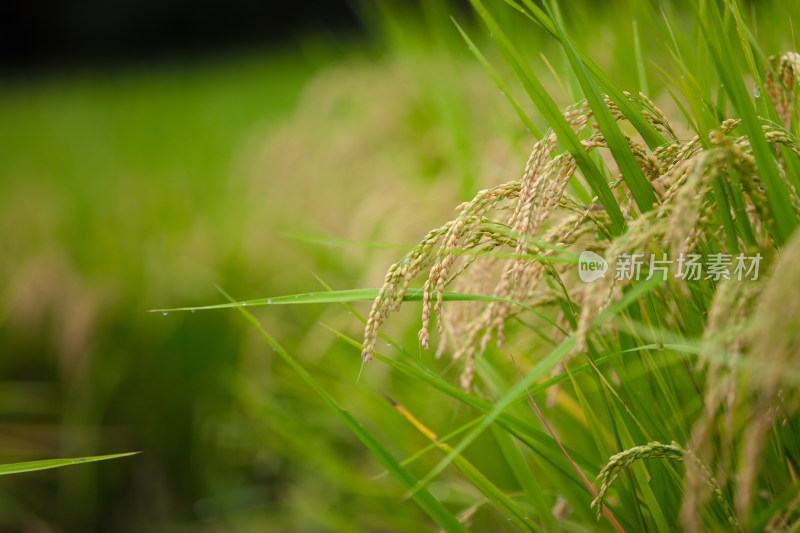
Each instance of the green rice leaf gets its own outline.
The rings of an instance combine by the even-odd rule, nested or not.
[[[326,304],[365,301],[374,301],[379,293],[379,289],[349,289],[351,290],[331,291],[281,296],[277,297],[256,299],[206,306],[153,309],[148,312],[167,314],[171,312],[189,312],[223,309],[254,307],[270,305]],[[452,292],[443,292],[443,301],[471,301],[500,302],[509,303],[520,307],[535,314],[554,326],[559,327],[551,318],[523,303],[508,299],[487,295]],[[403,301],[421,301],[424,294],[423,289],[411,289],[403,296]]]
[[[542,133],[533,123],[507,88],[502,80],[492,67],[488,61],[453,17],[450,17],[453,23],[475,57],[481,65],[487,72],[512,106],[522,122],[531,133],[538,139],[542,137]]]
[[[650,184],[634,156],[627,142],[605,103],[596,85],[589,75],[584,65],[560,24],[556,23],[555,29],[570,62],[572,68],[587,98],[610,150],[641,212],[646,212],[652,209],[657,200]]]
[[[567,476],[571,478],[570,471],[559,450],[547,434],[508,412],[502,412],[497,419],[497,424],[510,434],[517,438],[533,451],[540,455]],[[493,408],[491,402],[468,393],[452,385],[430,369],[418,362],[420,368],[389,358],[377,351],[372,354],[378,360],[452,398],[483,413],[489,413]],[[560,375],[549,379],[531,388],[532,393],[538,393],[566,380],[566,376]],[[582,468],[592,468],[594,463],[575,450],[567,447],[570,454]],[[334,329],[322,324],[328,329],[360,352],[361,343]],[[589,364],[572,371],[579,374],[589,370]],[[595,364],[602,364],[608,358],[604,358]],[[576,481],[577,485],[582,487],[581,483]]]
[[[575,337],[569,337],[547,356],[536,364],[532,370],[521,380],[514,385],[495,405],[493,409],[486,416],[481,424],[477,427],[458,444],[450,454],[429,472],[411,492],[412,495],[419,489],[424,487],[450,463],[456,454],[460,454],[470,444],[493,422],[500,416],[511,403],[515,401],[530,388],[540,377],[568,355],[575,345]],[[622,299],[611,305],[598,316],[592,323],[592,329],[596,328],[603,324],[637,299],[662,284],[663,280],[654,277],[636,285],[626,292]]]
[[[207,306],[154,309],[148,312],[160,312],[164,313],[182,311],[196,311],[277,305],[322,304],[365,301],[374,301],[379,293],[379,289],[349,289],[351,290],[331,291],[299,294],[247,300]],[[445,292],[442,298],[446,301],[497,301],[517,304],[527,308],[524,304],[493,296],[452,292]],[[403,298],[404,301],[421,301],[423,297],[423,289],[410,289]]]
[[[130,456],[142,453],[137,451],[117,454],[77,458],[44,460],[15,463],[0,465],[0,475],[14,474],[28,472],[51,469],[74,465],[107,460]]]
[[[547,531],[560,531],[560,527],[547,504],[547,499],[527,465],[522,454],[508,434],[502,431],[496,426],[492,426],[492,432],[502,455],[520,485],[523,489],[530,504],[536,509],[539,519],[544,523]]]
[[[529,96],[563,144],[574,158],[595,195],[597,195],[611,218],[612,230],[613,234],[620,234],[625,224],[620,208],[608,185],[606,178],[587,154],[583,146],[550,96],[510,41],[502,29],[480,0],[470,0],[475,9],[493,33],[503,53],[517,76],[523,84]]]
[[[764,136],[759,119],[753,106],[741,76],[736,70],[734,64],[722,55],[728,48],[723,40],[725,34],[719,12],[715,3],[710,2],[710,12],[711,30],[707,29],[705,25],[701,24],[713,61],[732,103],[742,120],[742,127],[748,135],[759,172],[767,188],[767,198],[774,218],[772,232],[779,245],[785,243],[799,223],[789,200],[787,191],[780,177],[775,158]]]
[[[459,454],[454,459],[453,464],[475,488],[479,490],[485,497],[513,523],[523,531],[536,532],[543,531],[540,527],[528,517],[516,503],[493,483],[477,468],[463,456]],[[431,430],[426,427],[411,413],[405,408],[387,396],[386,398],[393,407],[397,410],[417,429],[424,435],[438,448],[446,453],[451,453],[452,449],[443,439],[439,439]]]
[[[404,488],[408,490],[418,485],[416,478],[398,462],[378,440],[351,414],[340,406],[327,392],[260,324],[250,312],[239,305],[238,309],[249,323],[258,330],[268,343],[276,352],[298,375],[309,387],[317,393],[333,413],[337,415],[348,428]],[[414,501],[446,532],[466,533],[466,529],[444,505],[440,502],[427,490],[416,490],[413,496]],[[224,291],[223,295],[231,299]]]
[[[637,73],[639,84],[639,88],[642,93],[649,95],[650,93],[643,57],[637,21],[634,19],[632,24],[633,32],[634,51],[637,69]]]
[[[647,145],[653,149],[667,142],[661,133],[646,121],[624,93],[604,71],[582,50],[578,49],[576,52],[598,84],[604,88],[614,102],[639,133]],[[556,36],[556,30],[552,20],[531,0],[523,0],[530,13],[521,8],[518,9],[525,15],[552,35]],[[510,0],[505,1],[511,4]]]

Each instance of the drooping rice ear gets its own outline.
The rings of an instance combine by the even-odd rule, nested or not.
[[[800,367],[800,300],[787,295],[787,287],[800,287],[800,234],[796,233],[781,251],[781,255],[765,284],[754,310],[754,322],[750,339],[752,349],[749,358],[757,363],[741,380],[743,386],[749,394],[754,395],[757,399],[748,403],[749,413],[749,424],[744,436],[737,487],[736,504],[737,512],[742,516],[746,516],[752,503],[755,482],[760,470],[766,438],[774,424],[781,424],[774,415],[774,406],[780,402],[782,417],[795,415],[800,409],[800,391],[797,386],[799,375],[793,370]]]
[[[793,52],[788,52],[778,57],[772,55],[769,59],[772,70],[767,69],[766,78],[766,90],[784,126],[788,129],[790,125],[792,111],[797,99],[797,87],[800,82],[800,54]],[[773,69],[777,75],[777,79],[773,73]]]

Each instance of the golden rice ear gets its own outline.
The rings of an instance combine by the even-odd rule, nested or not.
[[[796,233],[782,250],[780,257],[765,284],[755,307],[753,328],[750,336],[751,350],[750,359],[758,364],[741,379],[743,388],[757,400],[749,403],[749,425],[744,434],[736,498],[736,508],[741,516],[746,516],[752,503],[753,489],[763,458],[763,449],[769,432],[774,428],[780,428],[783,420],[796,414],[800,409],[800,391],[797,386],[798,374],[796,369],[800,368],[800,301],[786,289],[800,286],[800,233]]]
[[[505,322],[522,310],[510,301],[532,304],[541,296],[541,282],[548,268],[544,262],[555,248],[568,248],[578,242],[595,242],[581,247],[598,251],[613,265],[621,254],[660,251],[674,256],[694,252],[702,241],[714,240],[724,244],[716,216],[719,205],[710,199],[713,181],[736,168],[744,201],[744,215],[749,218],[759,245],[769,248],[775,246],[767,228],[771,211],[746,137],[733,136],[741,121],[725,120],[709,137],[712,146],[704,147],[698,136],[685,142],[675,141],[651,151],[630,138],[626,138],[632,152],[657,193],[658,203],[646,214],[631,212],[633,201],[622,178],[610,184],[627,220],[628,232],[608,241],[608,215],[593,204],[580,207],[565,195],[570,180],[581,180],[574,157],[567,152],[556,153],[558,138],[551,131],[535,144],[521,178],[477,193],[473,199],[458,206],[456,218],[431,232],[399,262],[389,270],[367,321],[362,357],[368,362],[381,325],[400,305],[412,279],[427,270],[422,307],[422,327],[418,334],[421,346],[428,350],[430,321],[435,317],[439,337],[449,333],[454,359],[464,361],[463,387],[469,387],[475,367],[474,358],[485,350],[492,338],[503,344]],[[566,287],[578,316],[574,354],[583,351],[590,324],[602,310],[619,297],[626,281],[609,276],[592,284]],[[461,279],[460,291],[491,295],[499,300],[475,305],[469,315],[454,313],[451,321],[444,313],[444,289]],[[608,148],[585,101],[569,108],[563,116],[574,129],[594,132],[581,142],[587,151]],[[769,127],[764,130],[767,140],[800,154],[800,147],[780,129]],[[667,131],[672,131],[662,112],[647,99],[638,102],[645,107],[647,120]],[[781,70],[783,77],[799,73],[797,54],[784,56]],[[467,276],[472,271],[492,272],[493,287],[485,286],[486,275]],[[616,119],[624,119],[611,100],[606,101]],[[793,205],[800,210],[800,198],[791,186]],[[499,250],[508,258],[501,261],[491,255]],[[470,281],[482,279],[480,287]],[[437,357],[447,350],[440,346]]]
[[[596,498],[591,502],[591,507],[596,508],[598,522],[602,517],[605,495],[621,472],[636,462],[645,459],[669,459],[683,461],[686,451],[674,442],[669,445],[654,441],[642,446],[638,446],[625,450],[610,457],[608,461],[596,478],[602,483]]]
[[[779,57],[771,56],[769,60],[773,70],[767,69],[765,88],[784,126],[789,128],[791,119],[791,113],[797,98],[796,90],[800,80],[800,54],[793,52],[788,52]],[[778,75],[773,75],[772,70]]]
[[[693,453],[674,442],[666,445],[656,440],[645,445],[637,446],[623,451],[609,458],[608,462],[596,477],[602,483],[596,498],[592,501],[591,506],[596,508],[598,521],[601,520],[605,496],[620,473],[637,461],[648,459],[667,459],[685,462],[687,476],[691,475],[701,480],[707,492],[713,495],[721,507],[734,531],[742,531],[738,520],[723,493],[720,484],[705,464]],[[693,508],[694,513],[685,525],[688,531],[697,531],[697,511]]]

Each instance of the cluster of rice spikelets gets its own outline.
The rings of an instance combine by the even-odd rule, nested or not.
[[[798,367],[800,348],[800,308],[790,289],[798,286],[797,265],[800,260],[800,242],[796,236],[780,250],[780,258],[758,281],[744,284],[726,280],[718,284],[709,309],[701,356],[698,360],[698,370],[706,370],[704,416],[694,425],[689,444],[705,464],[715,464],[714,476],[724,485],[733,471],[736,477],[735,512],[744,522],[749,517],[757,478],[764,463],[763,451],[770,431],[778,436],[800,407],[800,396],[797,392],[798,374],[792,370]],[[777,76],[767,71],[766,91],[784,124],[789,124],[796,99],[794,91],[800,77],[800,55],[791,52],[770,60]],[[687,470],[681,520],[687,532],[699,532],[701,528],[697,519],[697,510],[709,499],[705,481],[696,470]],[[784,530],[800,508],[800,497],[776,510],[767,527],[770,531]],[[797,144],[784,130],[764,128],[769,142],[782,145],[797,153]],[[775,242],[759,242],[762,253],[776,251]],[[793,208],[798,212],[797,192],[789,185]],[[767,205],[750,206],[751,211],[757,208],[766,212]],[[783,180],[786,170],[781,166]]]
[[[597,478],[601,485],[596,497],[591,503],[591,507],[596,508],[598,521],[601,520],[606,494],[616,480],[620,473],[637,461],[647,459],[665,458],[679,461],[683,461],[687,452],[676,443],[666,444],[655,441],[642,446],[638,446],[625,450],[610,457],[608,462],[599,473]]]
[[[437,358],[452,346],[453,359],[464,359],[461,386],[470,387],[476,360],[494,336],[502,345],[506,320],[527,308],[549,307],[555,310],[552,338],[574,335],[577,354],[586,350],[592,323],[603,309],[620,298],[628,279],[608,275],[590,284],[577,283],[573,254],[586,249],[601,253],[612,271],[624,254],[667,254],[671,258],[705,249],[729,250],[714,191],[715,183],[737,189],[745,203],[729,213],[732,220],[745,216],[755,242],[749,247],[740,238],[735,246],[751,255],[761,253],[760,278],[743,283],[735,279],[699,280],[709,292],[701,353],[697,360],[697,375],[702,377],[703,414],[696,420],[686,447],[653,443],[616,454],[598,476],[603,485],[595,502],[600,514],[604,495],[619,472],[637,459],[653,457],[691,458],[696,468],[687,468],[681,518],[686,531],[701,531],[699,510],[714,496],[734,530],[747,523],[767,440],[800,410],[797,369],[800,350],[800,302],[787,296],[787,287],[800,287],[800,235],[781,250],[771,233],[772,213],[747,136],[736,135],[740,120],[724,120],[704,143],[698,136],[681,142],[663,113],[643,95],[627,97],[638,105],[644,118],[670,141],[652,151],[626,134],[628,145],[652,187],[658,201],[645,214],[638,210],[621,176],[609,175],[610,185],[625,217],[626,231],[614,237],[609,216],[595,198],[584,206],[565,195],[570,180],[578,180],[588,190],[570,153],[556,153],[558,137],[550,131],[535,144],[521,178],[478,193],[472,200],[459,205],[455,219],[429,232],[419,244],[389,270],[366,323],[362,357],[369,362],[380,326],[400,305],[414,278],[426,272],[419,343],[427,350],[430,343],[429,324],[434,314],[440,341]],[[797,101],[793,92],[800,80],[800,54],[788,53],[771,61],[776,75],[768,73],[765,89],[784,124],[788,125]],[[569,108],[564,115],[588,152],[598,151],[608,162],[607,144],[586,101]],[[800,156],[800,145],[782,126],[765,122],[762,126],[767,142]],[[444,289],[495,296],[492,302],[461,302],[444,312]],[[785,527],[800,508],[800,496],[774,513],[768,525],[773,531]],[[657,294],[665,311],[662,325],[685,331],[676,303]],[[796,214],[800,212],[800,197],[788,178],[784,160],[778,157],[779,171]],[[691,289],[681,278],[675,278],[670,264],[671,293],[688,301]],[[732,506],[722,491],[735,474],[737,482]],[[605,103],[618,122],[626,119],[607,97]]]
[[[737,135],[739,119],[724,120],[706,139],[679,140],[665,115],[641,93],[638,98],[628,95],[648,121],[670,141],[651,151],[633,136],[625,137],[658,200],[646,214],[639,211],[623,179],[608,164],[610,185],[625,217],[625,232],[614,236],[609,216],[596,198],[584,206],[565,195],[571,179],[588,188],[571,153],[557,153],[557,136],[550,131],[535,144],[521,178],[478,193],[472,200],[459,205],[456,218],[429,232],[419,244],[389,269],[367,320],[362,357],[369,362],[379,328],[400,305],[413,280],[426,272],[419,343],[427,350],[430,343],[429,324],[434,316],[440,340],[437,357],[451,350],[453,358],[464,360],[461,387],[470,387],[476,360],[494,337],[501,346],[507,320],[527,308],[549,308],[553,317],[552,339],[575,336],[575,354],[585,351],[590,340],[591,325],[600,312],[619,298],[630,280],[609,275],[587,285],[576,280],[575,253],[590,249],[604,256],[612,273],[623,254],[666,254],[671,258],[705,249],[729,250],[714,190],[715,184],[737,190],[745,204],[729,212],[732,221],[745,216],[756,243],[748,247],[740,238],[735,246],[749,255],[762,254],[759,280],[700,280],[708,294],[702,348],[695,367],[704,406],[685,445],[652,443],[617,453],[600,473],[601,487],[595,503],[600,517],[604,497],[620,471],[639,459],[660,457],[687,461],[680,521],[689,533],[703,530],[700,511],[713,497],[734,530],[748,523],[770,437],[780,436],[783,427],[795,425],[800,405],[799,375],[793,369],[800,367],[800,301],[786,289],[800,286],[800,234],[782,248],[772,237],[772,211],[747,136]],[[798,105],[794,92],[800,81],[800,55],[791,52],[772,60],[764,89],[787,128]],[[564,116],[587,150],[610,162],[607,144],[586,101],[570,107]],[[800,156],[800,144],[780,125],[765,121],[762,127],[767,142]],[[773,511],[766,529],[779,531],[800,514],[800,496]],[[656,293],[664,309],[662,327],[686,330],[675,301]],[[495,296],[492,302],[461,302],[444,307],[444,290]],[[780,155],[776,161],[795,213],[800,213],[800,197],[788,177],[785,162]],[[673,275],[670,265],[670,294],[687,301],[692,298],[689,285]],[[608,97],[605,104],[620,124],[626,119]],[[791,471],[782,482],[791,483]]]
[[[530,305],[561,303],[578,314],[576,334],[578,351],[584,348],[589,325],[598,313],[618,297],[627,280],[617,281],[612,274],[593,284],[570,283],[574,278],[574,264],[560,260],[562,253],[591,249],[601,252],[613,269],[621,255],[639,252],[669,252],[671,257],[697,250],[698,243],[724,238],[715,215],[719,206],[710,196],[714,180],[735,170],[742,193],[747,200],[746,210],[760,249],[775,247],[769,232],[770,214],[765,189],[761,183],[747,137],[733,135],[740,121],[727,119],[710,136],[710,146],[704,148],[699,137],[684,141],[678,140],[664,114],[642,94],[639,98],[626,95],[640,106],[643,116],[671,141],[652,151],[630,136],[626,137],[631,150],[651,184],[659,202],[645,214],[639,213],[622,178],[612,179],[611,184],[626,217],[627,232],[612,239],[610,219],[596,198],[587,205],[581,205],[564,195],[570,180],[580,179],[574,157],[567,152],[555,154],[558,138],[551,131],[535,144],[521,179],[479,192],[471,201],[459,205],[457,218],[432,231],[402,259],[390,267],[367,320],[362,358],[369,362],[380,326],[401,304],[413,278],[428,270],[424,290],[420,343],[426,350],[430,342],[428,327],[433,313],[442,342],[448,332],[454,359],[465,359],[461,386],[468,387],[473,377],[475,356],[483,351],[494,335],[502,345],[506,320],[523,310],[514,301]],[[577,134],[590,127],[590,135],[581,141],[586,151],[605,151],[607,144],[586,101],[569,108],[564,116]],[[447,316],[443,303],[443,291],[454,283],[465,292],[483,292],[499,299]],[[764,126],[768,141],[783,145],[797,153],[799,147],[784,130],[776,126]],[[555,290],[542,282],[545,273],[567,281],[562,290]],[[608,98],[606,104],[618,122],[626,119]],[[557,338],[566,317],[562,316],[552,337]],[[798,206],[798,195],[793,191],[792,202]],[[441,344],[437,356],[445,351]]]
[[[793,107],[796,103],[795,92],[796,88],[800,82],[800,54],[793,52],[789,52],[778,57],[772,56],[769,59],[772,68],[766,72],[766,88],[769,95],[783,124],[789,125]]]
[[[644,445],[631,448],[614,455],[596,477],[602,483],[597,496],[592,502],[591,506],[596,508],[598,522],[602,517],[605,496],[621,472],[638,461],[645,459],[668,459],[688,462],[690,467],[686,470],[695,473],[696,477],[700,478],[715,496],[727,518],[728,522],[735,531],[741,531],[741,527],[732,510],[725,496],[719,483],[702,461],[695,455],[674,442],[667,444],[655,441]]]
[[[781,251],[780,257],[770,275],[764,282],[759,296],[752,304],[752,327],[746,332],[742,341],[749,364],[746,371],[737,373],[738,394],[731,395],[736,403],[733,407],[738,416],[734,422],[746,424],[740,448],[741,456],[737,472],[736,510],[740,517],[746,518],[750,513],[757,480],[765,464],[768,436],[773,435],[780,439],[796,430],[797,414],[800,407],[800,374],[800,302],[793,291],[800,285],[800,235],[796,235]],[[781,509],[773,519],[776,531],[786,528],[791,516],[797,519],[799,502],[795,501],[792,505]],[[732,448],[735,441],[731,440],[727,444]]]
[[[719,284],[712,301],[704,336],[703,350],[698,361],[698,370],[705,369],[704,414],[694,425],[688,446],[696,455],[698,464],[714,465],[713,474],[705,468],[686,470],[681,517],[686,532],[703,531],[697,513],[714,493],[720,500],[719,488],[735,477],[734,512],[724,505],[729,517],[747,523],[750,516],[754,497],[758,492],[758,477],[762,475],[768,446],[780,445],[780,439],[792,431],[800,406],[800,391],[797,385],[800,378],[800,304],[791,290],[800,285],[800,234],[781,249],[780,257],[767,275],[752,283],[725,282]],[[774,510],[766,528],[767,531],[784,531],[800,514],[800,496]],[[785,472],[786,479],[771,479],[777,491],[782,483],[795,483],[790,465]],[[708,491],[710,477],[718,487]],[[778,440],[768,445],[770,436]]]

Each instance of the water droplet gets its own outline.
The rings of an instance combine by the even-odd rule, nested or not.
[[[503,96],[505,96],[505,91],[500,91],[500,94]]]
[[[272,300],[270,299],[268,299],[267,302],[267,304],[272,304]]]
[[[191,313],[195,313],[196,311],[196,309],[191,309]]]
[[[755,98],[759,98],[761,94],[758,86],[755,86],[753,90],[754,96]]]
[[[295,299],[299,298],[299,295],[295,295],[294,297]]]
[[[163,316],[167,316],[168,314],[168,312],[163,312],[162,314]]]
[[[246,306],[247,304],[247,302],[242,302],[242,306]]]

